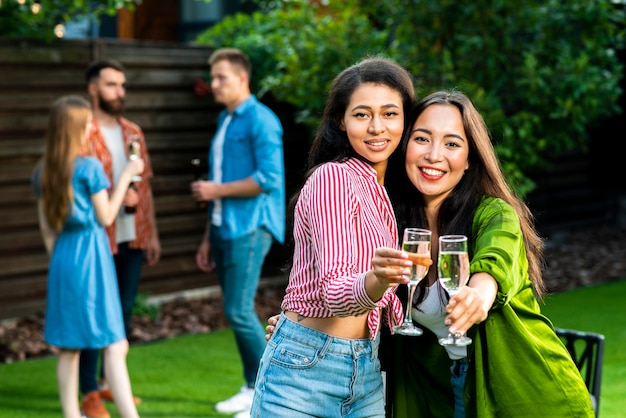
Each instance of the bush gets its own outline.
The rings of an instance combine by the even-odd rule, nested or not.
[[[36,39],[50,41],[56,38],[55,32],[57,25],[62,25],[80,16],[90,16],[97,19],[101,14],[115,15],[120,8],[126,8],[132,11],[141,0],[52,0],[26,1],[21,4],[14,0],[0,1],[0,38],[15,39]]]
[[[151,321],[158,319],[160,312],[160,306],[154,303],[150,303],[148,299],[148,295],[143,293],[138,293],[135,302],[133,306],[132,316],[144,316],[148,317]]]
[[[269,92],[276,100],[294,105],[297,109],[296,122],[316,127],[331,83],[335,75],[367,54],[379,54],[385,51],[387,32],[373,28],[367,16],[341,9],[331,15],[322,14],[316,4],[300,8],[275,9],[268,11],[257,11],[250,15],[241,13],[227,17],[198,36],[195,43],[216,48],[228,46],[243,49],[249,56],[253,67],[252,86],[259,98]]]

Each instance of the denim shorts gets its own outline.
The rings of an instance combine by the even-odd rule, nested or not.
[[[383,391],[383,384],[378,353],[378,340],[337,338],[299,324],[289,319],[282,313],[262,358],[256,382],[254,399],[251,411],[251,417],[291,418],[310,417],[321,417],[380,418],[385,417]]]

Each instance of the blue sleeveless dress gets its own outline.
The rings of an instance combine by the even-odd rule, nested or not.
[[[110,183],[99,160],[93,157],[76,157],[74,164],[74,172],[72,180],[74,199],[70,214],[56,240],[51,257],[48,274],[47,302],[44,326],[44,339],[47,344],[69,349],[102,348],[126,338],[116,274],[113,258],[104,228],[97,220],[95,210],[91,201],[91,195],[109,187]],[[33,185],[39,197],[41,168],[34,178]]]

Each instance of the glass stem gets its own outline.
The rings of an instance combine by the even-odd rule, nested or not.
[[[410,283],[409,283],[407,288],[408,292],[408,298],[406,311],[404,321],[405,324],[409,324],[412,325],[412,302],[413,296],[416,286]]]

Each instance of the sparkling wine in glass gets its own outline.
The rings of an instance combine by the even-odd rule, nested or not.
[[[463,235],[444,235],[439,237],[438,274],[440,284],[447,291],[450,296],[457,294],[469,279],[469,261],[467,237]],[[439,339],[440,345],[450,345],[465,346],[470,344],[473,340],[460,333],[455,333]]]
[[[412,315],[412,300],[414,291],[417,284],[427,275],[431,262],[431,231],[419,228],[406,228],[403,235],[402,248],[408,255],[412,262],[411,273],[409,277],[407,307],[403,323],[401,325],[394,327],[394,332],[399,334],[413,336],[418,336],[423,334],[423,330],[413,324]]]

